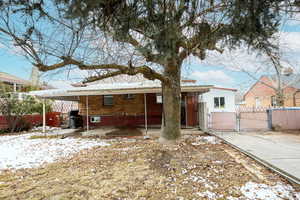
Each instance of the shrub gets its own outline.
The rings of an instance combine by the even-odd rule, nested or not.
[[[28,121],[26,120],[25,115],[30,115],[36,113],[37,113],[41,114],[43,110],[43,103],[35,98],[31,96],[26,96],[22,99],[18,99],[17,95],[14,93],[5,93],[4,95],[3,93],[0,103],[0,113],[5,117],[8,127],[8,132],[14,132],[27,131],[31,129],[33,125]],[[46,112],[50,112],[51,110],[51,102],[47,100],[46,105]]]

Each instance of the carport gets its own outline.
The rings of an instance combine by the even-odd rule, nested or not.
[[[149,112],[153,112],[153,109],[148,106],[154,101],[153,98],[149,98],[150,96],[156,94],[156,101],[163,97],[161,95],[161,87],[160,82],[154,81],[145,81],[145,82],[114,84],[102,84],[92,85],[84,87],[76,87],[68,89],[54,89],[30,92],[30,95],[33,95],[44,100],[47,99],[57,100],[72,101],[78,101],[81,105],[81,110],[84,111],[85,120],[85,124],[86,130],[90,130],[90,118],[94,112],[94,108],[92,104],[94,103],[96,97],[103,96],[108,96],[112,95],[116,96],[125,95],[130,95],[128,94],[143,96],[142,103],[143,101],[143,120],[139,118],[139,124],[142,120],[144,126],[147,132],[149,123],[151,123],[151,119],[148,119],[150,116]],[[183,97],[184,104],[182,105],[185,109],[185,125],[188,126],[191,120],[191,113],[197,112],[198,104],[198,95],[202,93],[208,92],[212,85],[198,85],[194,83],[186,83],[182,85],[181,90]],[[45,132],[46,123],[45,110],[45,104],[44,102],[43,111],[43,131]],[[128,103],[128,104],[122,106],[128,107],[133,106]],[[112,114],[115,114],[112,109]],[[199,119],[193,119],[194,121]],[[98,109],[103,109],[99,107]]]

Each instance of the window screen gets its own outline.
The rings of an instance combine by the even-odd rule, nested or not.
[[[214,108],[219,108],[219,98],[218,97],[214,97]]]
[[[113,96],[111,95],[104,95],[103,105],[113,105]]]
[[[225,108],[225,97],[214,97],[214,108]]]
[[[224,108],[225,106],[225,98],[224,97],[220,97],[220,108]]]

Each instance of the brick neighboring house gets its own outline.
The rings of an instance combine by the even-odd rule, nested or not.
[[[271,85],[276,88],[276,82],[274,76],[263,76],[244,94],[245,107],[272,107],[276,106],[275,96],[277,92],[273,88],[269,87],[265,84]],[[284,89],[284,107],[300,107],[300,74],[286,74],[281,77]]]
[[[6,86],[12,90],[12,91],[17,92],[21,92],[24,87],[29,85],[31,84],[30,81],[24,80],[18,77],[4,72],[0,72],[0,83],[4,84],[4,86]],[[0,89],[2,89],[1,87]]]

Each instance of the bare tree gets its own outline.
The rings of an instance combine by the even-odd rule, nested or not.
[[[180,82],[182,63],[188,56],[192,55],[205,60],[207,51],[214,50],[221,52],[224,47],[232,48],[240,45],[242,40],[248,47],[271,50],[274,46],[270,45],[269,40],[277,30],[280,18],[280,13],[284,6],[286,1],[278,1],[268,0],[264,1],[254,0],[245,1],[233,0],[144,0],[101,0],[95,1],[83,0],[29,1],[7,1],[1,3],[0,32],[3,40],[8,46],[11,42],[17,47],[22,49],[28,59],[41,71],[57,70],[76,67],[82,70],[89,70],[93,74],[84,82],[90,82],[122,74],[134,75],[141,74],[147,79],[162,81],[163,105],[165,125],[162,135],[162,139],[173,140],[180,136]],[[115,56],[124,52],[128,52],[130,56]],[[108,51],[107,46],[113,46]]]
[[[275,100],[274,104],[277,106],[284,106],[284,101],[286,98],[284,92],[286,88],[290,87],[296,83],[300,81],[299,77],[291,75],[291,74],[299,72],[299,64],[297,59],[293,59],[294,56],[288,54],[295,54],[295,51],[289,49],[289,44],[284,43],[283,35],[278,35],[277,39],[272,41],[278,47],[275,51],[271,51],[266,48],[265,51],[250,50],[245,47],[240,48],[232,51],[227,49],[221,56],[216,52],[212,52],[207,58],[205,62],[209,65],[218,65],[222,66],[226,69],[245,73],[249,78],[266,86],[274,90],[275,94]],[[262,76],[267,77],[267,80],[262,78]],[[287,81],[287,76],[289,78]],[[249,81],[247,84],[249,85]]]

